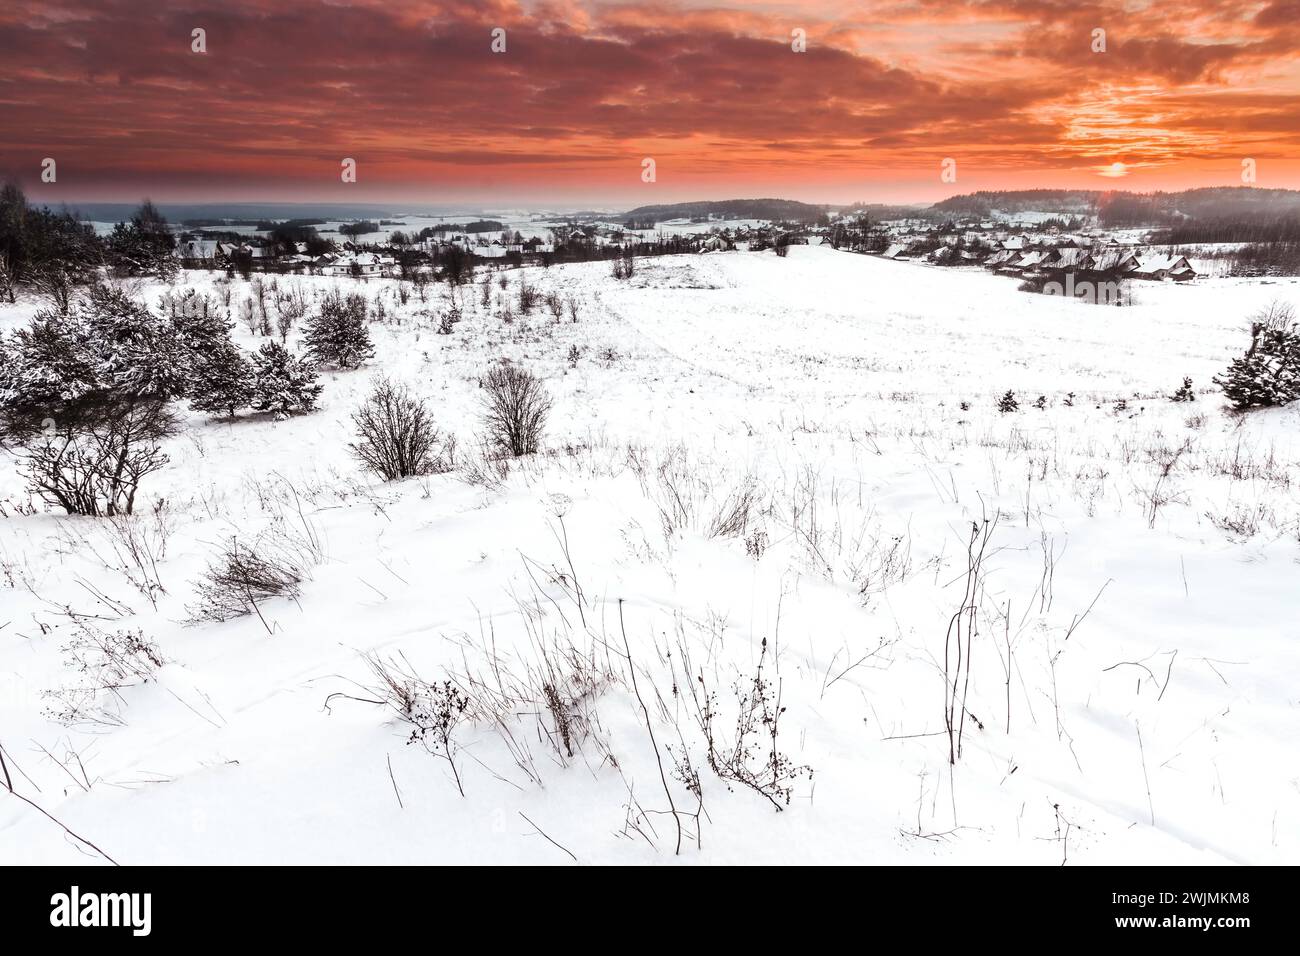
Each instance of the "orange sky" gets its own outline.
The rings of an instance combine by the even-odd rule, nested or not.
[[[1020,0],[848,2],[641,2],[637,0],[359,0],[210,0],[200,3],[130,0],[7,0],[0,10],[0,175],[17,176],[40,201],[247,200],[628,206],[688,199],[769,195],[818,202],[930,200],[983,188],[1083,187],[1143,190],[1241,184],[1241,159],[1255,159],[1258,186],[1300,187],[1300,0],[1262,0],[1256,3]],[[357,183],[340,182],[340,160],[357,160]],[[41,160],[57,161],[57,183],[40,184]],[[490,51],[492,28],[506,29],[506,53]],[[190,51],[194,28],[206,30],[206,54]],[[807,52],[791,51],[791,30],[806,31]],[[656,160],[656,182],[641,182],[643,158]],[[940,180],[944,158],[956,160],[956,183]],[[1096,29],[1105,30],[1106,52],[1093,52]]]

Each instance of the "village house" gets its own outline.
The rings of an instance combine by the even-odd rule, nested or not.
[[[178,243],[176,254],[182,265],[187,268],[216,268],[219,254],[219,241],[198,239],[196,240],[183,240]]]
[[[345,255],[334,258],[321,266],[320,270],[322,274],[330,276],[341,276],[358,275],[363,277],[378,276],[382,274],[384,264],[379,256],[373,253],[359,253],[361,254]]]
[[[1156,280],[1168,279],[1179,282],[1196,278],[1197,274],[1184,256],[1170,256],[1166,255],[1147,257],[1131,273],[1138,278]]]

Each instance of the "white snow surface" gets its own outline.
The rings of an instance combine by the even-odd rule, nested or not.
[[[361,371],[326,371],[320,410],[282,422],[247,413],[231,423],[188,412],[166,469],[142,486],[136,524],[169,526],[155,609],[114,554],[104,520],[64,516],[31,499],[10,455],[0,470],[0,738],[17,790],[120,863],[598,863],[1292,864],[1300,861],[1300,564],[1300,415],[1295,408],[1233,416],[1210,379],[1245,348],[1247,316],[1273,299],[1300,300],[1296,281],[1226,280],[1136,285],[1134,307],[1106,308],[1021,292],[1005,277],[796,246],[786,258],[755,252],[643,260],[627,282],[599,263],[510,271],[486,309],[475,286],[458,293],[465,318],[450,335],[434,334],[449,288],[399,304],[396,281],[280,277],[319,293],[336,286],[383,299],[389,317],[370,326],[378,354]],[[386,484],[363,472],[349,451],[352,412],[379,371],[412,386],[458,442],[462,464],[449,473]],[[187,621],[198,581],[226,537],[254,540],[272,525],[318,535],[323,551],[298,599],[268,598],[254,614],[221,623]],[[713,691],[720,748],[736,736],[737,689],[749,690],[759,662],[781,709],[776,748],[800,768],[787,805],[711,771],[691,692]],[[482,429],[480,375],[502,357],[543,376],[554,400],[541,454],[517,461],[499,484],[469,481]],[[103,695],[104,721],[60,724],[49,693],[79,682],[64,649],[81,620],[103,631],[142,631],[167,661],[152,679]],[[367,654],[435,683],[450,680],[476,702],[453,732],[453,765],[421,742],[379,693]],[[972,522],[993,525],[976,594],[960,758],[950,764],[944,639],[964,597]],[[0,792],[0,863],[69,864],[101,859],[28,804]],[[578,322],[516,312],[520,280],[581,302]],[[244,298],[248,285],[214,273],[183,273],[177,283]],[[699,773],[704,810],[673,770],[683,751]],[[546,705],[544,684],[563,696],[570,744]],[[14,328],[39,306],[0,307],[0,328]],[[686,834],[680,851],[659,761]],[[1169,400],[1186,375],[1196,383],[1195,402]],[[749,766],[761,769],[772,743],[760,733]],[[995,402],[1010,389],[1020,408],[1000,414]]]

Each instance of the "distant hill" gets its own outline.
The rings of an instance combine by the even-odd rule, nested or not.
[[[1148,194],[1119,193],[1102,196],[1099,212],[1102,222],[1109,225],[1136,224],[1177,224],[1191,220],[1196,221],[1238,219],[1252,219],[1300,214],[1300,191],[1283,189],[1265,189],[1245,186],[1204,188],[1172,193],[1157,192]]]
[[[620,218],[626,220],[632,219],[661,221],[673,219],[707,218],[711,216],[729,219],[752,219],[805,221],[814,221],[827,212],[829,207],[788,200],[765,198],[761,199],[737,199],[721,201],[702,201],[671,204],[642,206],[624,213]]]
[[[924,204],[897,204],[863,203],[859,202],[839,209],[841,213],[849,215],[864,215],[875,221],[881,221],[907,219],[921,219],[939,222],[950,216],[943,211]]]
[[[1013,213],[1033,211],[1066,215],[1097,215],[1103,225],[1168,225],[1193,220],[1270,216],[1300,212],[1300,191],[1241,186],[1204,188],[1175,192],[1136,193],[1122,190],[1049,190],[983,191],[951,197],[933,205],[932,209],[954,216],[986,216],[995,211]]]
[[[1089,215],[1095,213],[1098,202],[1103,194],[1099,191],[1075,190],[1036,189],[1012,191],[982,191],[951,197],[934,204],[931,208],[947,214],[961,216],[987,216],[996,211],[1011,213],[1034,211],[1078,215]]]

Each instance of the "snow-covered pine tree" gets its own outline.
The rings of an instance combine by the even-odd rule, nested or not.
[[[159,316],[142,303],[132,299],[120,290],[101,285],[93,287],[86,297],[81,310],[88,336],[100,363],[99,376],[105,386],[128,395],[166,400],[185,396],[190,371],[188,355],[178,331],[169,318]]]
[[[1255,317],[1252,327],[1252,344],[1244,355],[1234,360],[1223,374],[1214,378],[1234,408],[1240,411],[1261,407],[1282,406],[1300,398],[1300,327],[1294,320],[1294,311],[1289,305],[1275,303]]]
[[[197,293],[192,289],[187,289],[184,293],[170,297],[164,296],[164,306],[172,322],[187,348],[196,353],[201,353],[224,340],[228,340],[233,327],[227,311],[223,310],[218,300],[213,296]]]
[[[234,419],[239,410],[251,406],[254,399],[254,372],[252,363],[246,358],[242,350],[227,337],[213,342],[202,355],[196,358],[190,390],[192,408],[211,414],[223,413]]]
[[[306,324],[304,342],[308,357],[318,365],[327,365],[339,368],[356,368],[375,354],[366,325],[366,304],[363,297],[355,293],[344,296],[335,293],[326,297],[321,306],[321,311]]]
[[[312,411],[323,386],[318,383],[315,369],[311,363],[291,353],[280,343],[272,341],[264,344],[253,357],[254,375],[254,392],[252,407],[258,411],[273,411],[279,419],[295,413]]]

